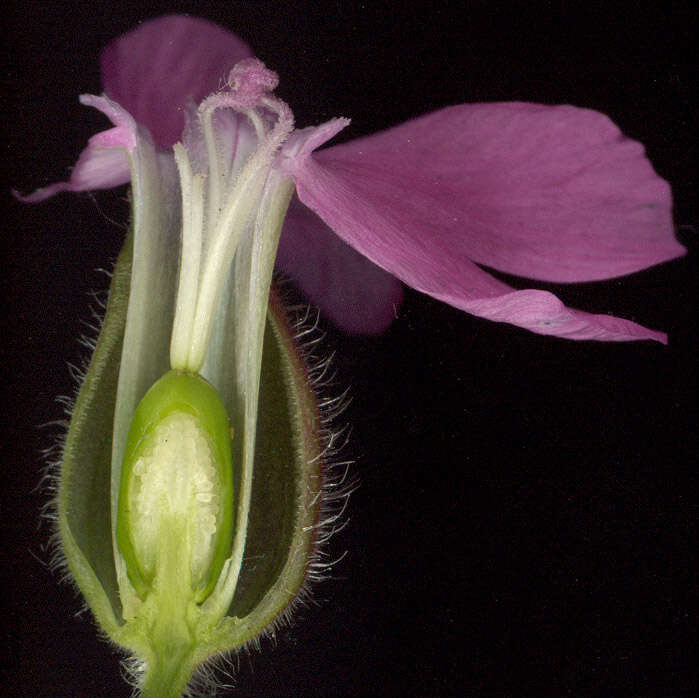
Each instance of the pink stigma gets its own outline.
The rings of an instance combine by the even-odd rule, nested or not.
[[[275,89],[279,82],[278,76],[274,71],[267,69],[263,62],[255,58],[248,58],[242,60],[235,65],[229,74],[227,82],[232,91],[232,96],[236,107],[242,111],[248,111],[258,106],[265,95]]]

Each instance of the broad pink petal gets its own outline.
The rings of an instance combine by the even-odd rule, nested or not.
[[[79,98],[82,104],[96,108],[104,113],[113,123],[114,127],[92,136],[76,162],[69,181],[55,183],[24,196],[14,192],[15,196],[25,202],[40,202],[62,191],[75,192],[111,188],[126,183],[131,179],[127,152],[136,147],[137,125],[128,113],[117,104],[104,97],[99,97],[92,95],[83,95]]]
[[[345,332],[353,334],[362,333],[371,334],[383,332],[391,325],[402,302],[403,291],[401,282],[375,265],[344,242],[313,212],[294,198],[286,219],[278,250],[277,267],[295,279],[299,287],[312,303],[320,308],[326,317]]]
[[[235,63],[254,54],[249,46],[234,34],[207,20],[177,15],[169,15],[146,21],[135,29],[117,38],[103,50],[101,58],[102,81],[106,94],[126,108],[138,122],[147,126],[158,146],[168,147],[179,140],[184,126],[183,110],[189,101],[199,102],[206,96],[220,87]]]
[[[570,107],[516,105],[478,105],[449,108],[378,135],[296,159],[291,167],[300,200],[316,212],[342,238],[369,259],[417,289],[474,314],[494,320],[509,322],[539,333],[579,339],[623,340],[647,338],[665,341],[664,335],[624,320],[569,310],[552,294],[542,291],[515,291],[477,267],[472,260],[521,274],[570,281],[624,273],[677,256],[683,252],[670,233],[668,186],[654,175],[638,144],[625,140],[603,115]],[[499,132],[511,134],[506,147],[490,126],[498,121]],[[487,118],[478,139],[474,114]],[[610,162],[602,142],[620,157]],[[542,119],[549,122],[549,136],[542,133]],[[578,217],[593,228],[587,231],[577,223]],[[577,132],[572,134],[570,120],[578,122]],[[515,140],[513,123],[522,130]],[[562,152],[575,161],[566,165]]]
[[[383,210],[399,232],[395,241],[460,256],[511,274],[558,282],[592,281],[626,274],[684,255],[684,249],[673,237],[670,187],[654,173],[641,145],[624,137],[608,117],[591,110],[520,103],[460,105],[436,112],[378,134],[328,149],[313,156],[319,164],[335,173],[372,207]],[[361,249],[363,243],[347,231],[348,241]],[[376,230],[374,235],[390,233]]]

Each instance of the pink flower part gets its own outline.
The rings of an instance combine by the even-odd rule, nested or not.
[[[516,291],[480,269],[473,261],[515,274],[553,281],[582,281],[607,278],[627,273],[680,256],[685,251],[673,237],[669,186],[653,172],[641,145],[623,137],[608,117],[593,111],[566,106],[555,107],[516,103],[463,105],[438,111],[384,132],[297,159],[290,164],[300,200],[315,211],[338,235],[369,259],[417,289],[474,314],[494,320],[509,322],[540,333],[579,339],[621,340],[650,338],[665,342],[665,335],[623,320],[568,310],[554,295],[543,291]]]
[[[119,103],[141,124],[146,125],[158,146],[169,147],[180,139],[184,126],[183,110],[190,101],[198,102],[222,86],[223,79],[236,63],[254,55],[249,46],[234,34],[207,20],[184,16],[170,15],[143,22],[138,28],[119,37],[106,47],[101,56],[101,68],[103,87],[108,96]]]
[[[316,128],[292,132],[274,165],[295,179],[299,198],[324,221],[294,205],[281,242],[279,262],[334,321],[349,331],[377,331],[387,324],[400,298],[400,285],[330,236],[331,229],[359,253],[412,286],[476,315],[520,325],[536,332],[581,339],[665,339],[665,335],[616,318],[568,310],[553,294],[534,290],[516,291],[483,271],[474,262],[516,275],[558,282],[588,281],[626,274],[682,255],[685,251],[672,236],[670,187],[654,173],[640,144],[625,138],[608,118],[596,112],[572,107],[514,103],[462,105],[438,111],[380,134],[311,154],[348,122],[338,118]],[[102,54],[102,72],[107,98],[87,97],[82,101],[104,111],[116,127],[92,137],[67,182],[54,184],[23,198],[38,202],[56,193],[112,187],[130,180],[126,154],[136,133],[135,121],[148,127],[159,146],[170,146],[182,136],[186,116],[198,102],[222,86],[226,73],[241,100],[268,101],[277,76],[261,68],[246,43],[208,20],[168,15],[147,22],[111,43]],[[244,156],[256,142],[250,124],[242,117],[219,109],[213,117],[221,136],[222,157]],[[184,134],[196,169],[205,169],[207,157],[192,119]]]
[[[264,95],[275,90],[279,82],[278,76],[274,71],[270,70],[257,58],[249,58],[241,61],[234,66],[230,73],[227,81],[231,88],[234,96],[237,110],[241,111],[253,109],[259,104]]]
[[[403,298],[403,286],[397,278],[378,267],[343,241],[312,211],[294,198],[288,212],[278,249],[277,266],[296,280],[299,287],[313,304],[323,309],[325,316],[343,331],[352,334],[376,334],[385,331],[394,320]]]
[[[13,191],[16,197],[25,202],[40,202],[62,191],[75,192],[111,188],[131,181],[127,151],[132,151],[136,146],[137,125],[128,113],[117,104],[107,98],[90,95],[83,95],[79,98],[82,104],[96,108],[106,115],[115,126],[111,129],[98,133],[90,138],[87,146],[82,152],[74,167],[69,181],[54,183],[25,196]]]

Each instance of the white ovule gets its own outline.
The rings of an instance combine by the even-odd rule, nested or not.
[[[220,515],[220,480],[216,467],[210,440],[194,416],[183,412],[175,412],[161,421],[147,437],[147,442],[133,467],[129,496],[130,508],[129,518],[135,555],[147,577],[156,574],[160,550],[171,545],[173,535],[182,538],[180,549],[184,558],[189,558],[193,586],[206,575],[212,560],[215,546],[214,540]]]

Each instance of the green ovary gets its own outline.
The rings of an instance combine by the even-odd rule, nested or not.
[[[170,371],[154,384],[139,404],[132,419],[121,476],[117,522],[117,544],[125,562],[130,583],[142,602],[150,596],[180,597],[180,601],[200,603],[209,596],[230,553],[233,530],[233,482],[229,424],[226,412],[214,388],[200,376],[178,371]]]

